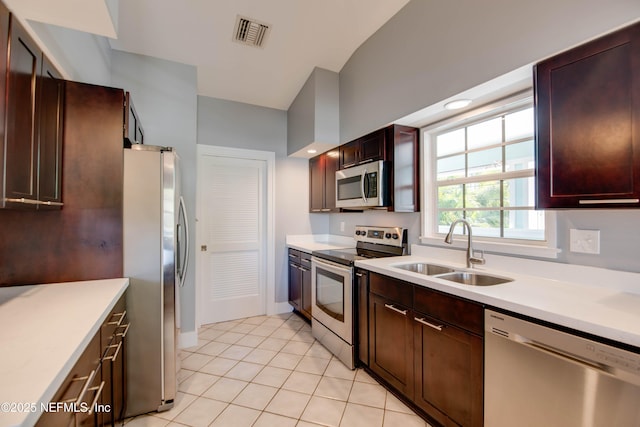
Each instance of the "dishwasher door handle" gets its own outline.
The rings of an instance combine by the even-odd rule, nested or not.
[[[616,373],[614,369],[595,361],[587,360],[578,356],[565,352],[535,341],[529,340],[523,337],[516,341],[526,346],[549,355],[579,366],[583,368],[590,368],[609,376],[620,378]]]

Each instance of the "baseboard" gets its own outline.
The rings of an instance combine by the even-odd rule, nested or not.
[[[178,338],[178,348],[183,349],[196,346],[198,343],[198,336],[197,331],[189,331],[187,332],[180,332]]]
[[[290,312],[293,310],[292,306],[287,302],[277,302],[270,305],[267,315],[273,315],[285,313]]]

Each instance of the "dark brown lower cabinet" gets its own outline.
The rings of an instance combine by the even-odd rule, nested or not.
[[[288,251],[289,263],[288,276],[289,284],[288,288],[289,302],[293,307],[297,311],[310,321],[311,319],[311,254],[290,248]]]
[[[448,325],[436,319],[417,313],[414,328],[415,382],[415,391],[414,400],[417,405],[443,425],[482,426],[483,422],[483,363],[483,339],[457,327]]]
[[[126,400],[126,389],[125,385],[126,367],[125,361],[126,343],[125,338],[129,328],[129,324],[125,306],[125,297],[122,296],[113,309],[101,329],[102,353],[102,362],[101,367],[102,375],[105,380],[105,385],[102,397],[102,402],[108,409],[104,414],[103,425],[114,426],[119,421],[123,420]]]
[[[480,304],[369,271],[369,322],[369,368],[376,376],[426,414],[432,425],[477,427],[483,425],[483,308]]]
[[[49,427],[90,426],[102,425],[102,414],[97,411],[80,410],[84,407],[91,408],[92,402],[99,402],[103,387],[100,366],[100,335],[98,332],[91,341],[70,372],[50,402],[48,411],[43,413],[37,421],[36,426]]]

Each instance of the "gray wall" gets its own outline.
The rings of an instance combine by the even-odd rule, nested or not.
[[[31,26],[46,52],[47,56],[53,59],[67,79],[87,83],[106,86],[111,86],[111,61],[112,51],[106,38],[87,33],[36,22],[30,22]]]
[[[341,141],[346,142],[400,118],[497,77],[640,19],[640,2],[636,0],[543,0],[536,2],[515,2],[507,0],[459,0],[455,1],[413,0],[357,50],[340,72],[340,115]],[[558,246],[562,251],[557,260],[561,262],[640,272],[640,210],[574,210],[557,212]],[[569,253],[569,228],[601,229],[601,255]],[[342,215],[332,215],[330,229],[337,234],[349,234],[340,232],[339,223],[344,220]],[[357,221],[369,222],[366,216],[361,216]],[[353,226],[353,221],[347,220],[348,225]]]
[[[190,228],[191,254],[195,253],[195,225],[196,153],[197,77],[195,67],[145,56],[116,51],[112,53],[112,86],[123,88],[131,93],[145,132],[145,144],[175,147],[180,157],[182,186]],[[192,254],[188,269],[185,285],[181,290],[180,296],[181,300],[180,320],[182,332],[195,331],[195,260]]]
[[[340,72],[340,137],[342,142],[346,142],[383,126],[402,117],[480,84],[578,44],[640,18],[640,0],[541,0],[534,2],[503,0],[412,0],[356,50]]]
[[[276,152],[275,187],[275,223],[276,262],[275,271],[276,302],[284,302],[288,300],[287,291],[288,275],[285,242],[287,234],[300,234],[327,233],[330,218],[323,216],[308,215],[309,184],[308,179],[308,159],[287,158],[287,111],[279,110],[219,99],[198,96],[198,123],[197,140],[200,144]]]

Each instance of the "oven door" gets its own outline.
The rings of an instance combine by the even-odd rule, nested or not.
[[[313,257],[312,262],[312,316],[348,344],[353,344],[353,299],[352,268]]]

